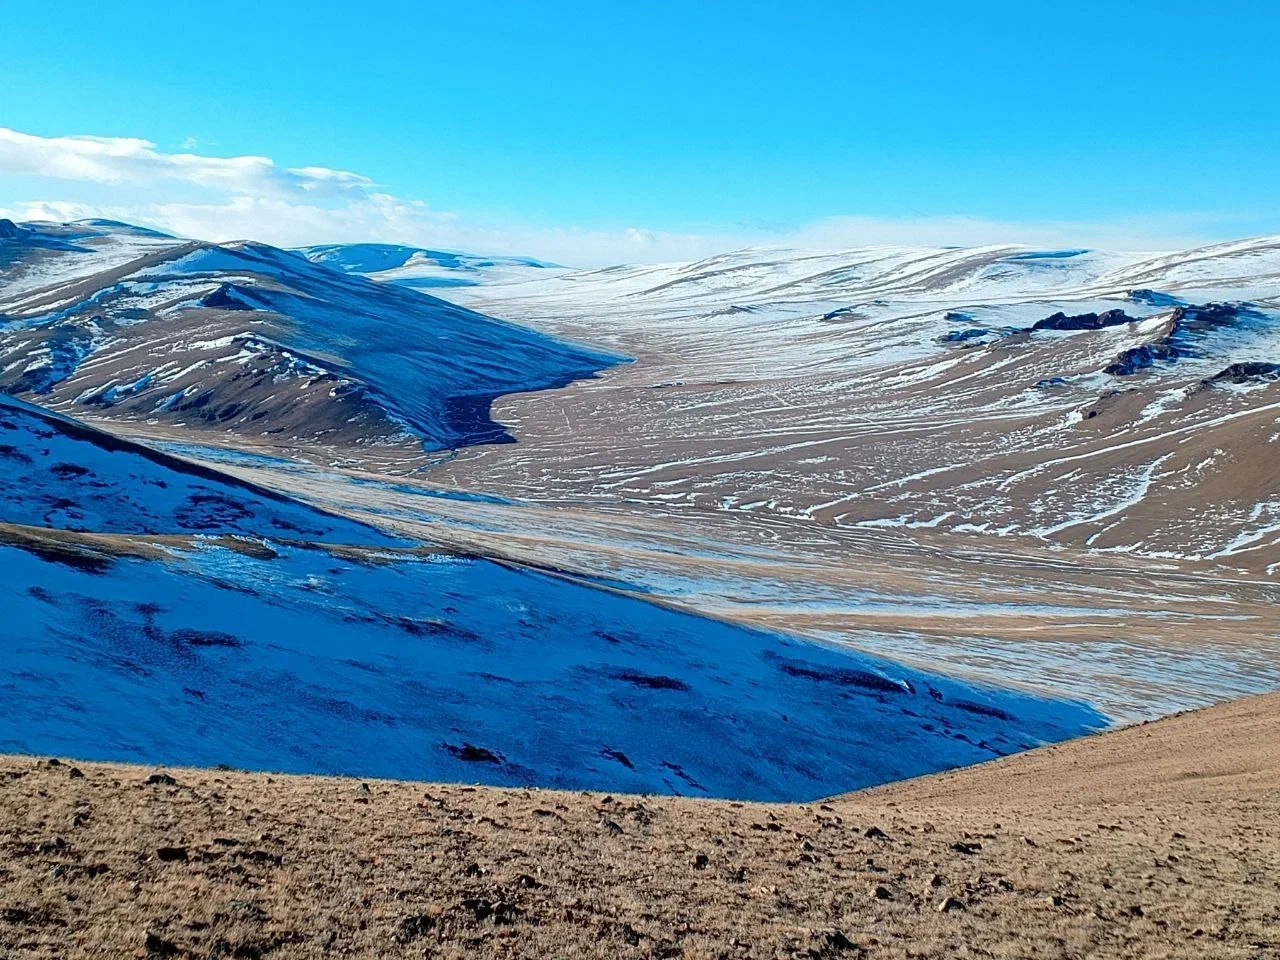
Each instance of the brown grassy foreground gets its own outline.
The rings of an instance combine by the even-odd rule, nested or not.
[[[781,806],[321,778],[171,769],[175,782],[133,766],[0,758],[0,957],[147,957],[650,957],[1273,957],[1280,956],[1280,695],[1273,694],[1037,751],[1014,758],[819,803]]]

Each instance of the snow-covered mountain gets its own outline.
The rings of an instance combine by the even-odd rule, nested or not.
[[[309,260],[343,271],[422,290],[445,287],[467,286],[534,278],[564,271],[558,265],[525,257],[492,257],[390,244],[354,243],[311,246],[297,250]]]
[[[180,240],[107,222],[14,225],[0,224],[0,388],[66,412],[225,433],[270,446],[344,448],[421,445],[430,450],[508,439],[488,417],[490,399],[505,392],[555,387],[593,374],[620,358],[507,323],[407,290],[313,264],[303,256],[255,243],[212,244]]]

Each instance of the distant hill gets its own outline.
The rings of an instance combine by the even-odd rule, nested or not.
[[[296,251],[312,262],[343,271],[420,289],[457,286],[475,286],[490,282],[507,281],[525,276],[532,278],[545,276],[547,271],[562,271],[558,265],[525,257],[493,257],[391,244],[354,243],[322,245],[300,248]]]
[[[349,451],[402,443],[434,450],[511,439],[488,415],[491,399],[504,393],[556,387],[592,374],[622,359],[390,284],[376,283],[334,264],[427,263],[422,252],[348,248],[306,256],[253,242],[218,244],[185,240],[109,221],[15,224],[6,220],[0,226],[0,315],[7,321],[0,349],[0,389],[66,412],[229,433],[272,446],[308,445]],[[467,260],[459,269],[479,271],[485,261]]]

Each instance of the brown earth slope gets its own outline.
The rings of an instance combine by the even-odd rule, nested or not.
[[[766,805],[249,774],[0,758],[0,957],[92,957],[611,957],[1273,957],[1280,956],[1280,694],[1271,694],[1048,748],[968,769],[808,805]]]

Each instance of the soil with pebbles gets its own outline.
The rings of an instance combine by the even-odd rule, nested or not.
[[[1271,694],[1066,743],[991,763],[810,804],[776,805],[242,773],[222,770],[169,770],[25,757],[0,757],[0,956],[16,958],[581,957],[1241,957],[1280,957],[1280,694]]]

